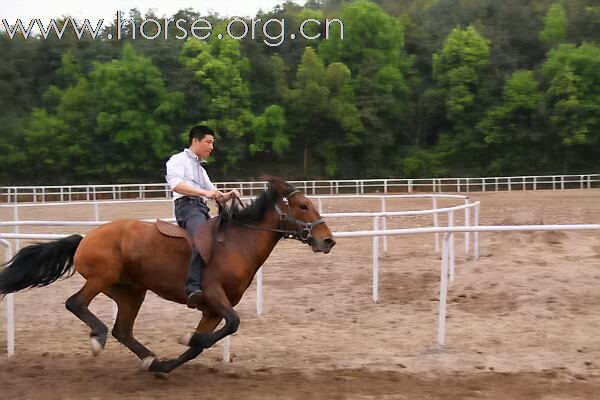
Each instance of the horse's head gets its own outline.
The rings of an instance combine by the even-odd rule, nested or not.
[[[288,236],[299,240],[311,246],[314,252],[318,252],[329,253],[336,243],[330,230],[326,223],[322,220],[320,214],[311,201],[307,198],[302,193],[282,179],[269,177],[268,180],[270,187],[274,189],[278,194],[275,204],[275,209],[279,216],[281,221],[280,225],[282,229],[289,233]]]

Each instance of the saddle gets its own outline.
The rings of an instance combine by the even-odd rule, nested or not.
[[[194,244],[205,264],[209,263],[211,259],[215,243],[215,239],[219,236],[220,217],[217,216],[212,218],[200,225],[193,238],[190,237],[185,229],[177,225],[160,220],[155,223],[157,230],[162,234],[171,237],[180,238],[184,238],[192,248]],[[217,241],[222,242],[222,240]]]

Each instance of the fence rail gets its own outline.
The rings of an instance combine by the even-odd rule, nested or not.
[[[600,174],[579,174],[575,175],[560,175],[492,177],[446,178],[412,179],[374,179],[289,181],[306,194],[319,195],[328,194],[332,195],[347,194],[383,193],[448,192],[471,192],[531,190],[588,189],[600,187]],[[166,183],[151,183],[147,184],[74,185],[58,186],[8,186],[0,187],[0,202],[10,203],[29,202],[108,200],[158,198],[171,198],[171,191]],[[251,181],[249,182],[219,182],[215,184],[219,190],[238,189],[244,196],[252,196],[265,187],[265,181]]]

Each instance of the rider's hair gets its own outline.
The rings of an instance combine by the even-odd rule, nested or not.
[[[193,139],[195,138],[198,140],[202,140],[206,135],[210,135],[214,137],[214,131],[210,128],[204,125],[197,125],[190,129],[189,136],[188,145],[189,147],[192,143]]]

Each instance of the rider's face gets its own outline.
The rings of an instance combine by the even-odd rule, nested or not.
[[[200,159],[204,159],[208,158],[213,150],[215,141],[214,136],[210,135],[205,135],[201,140],[194,138],[192,143],[193,147],[192,150]]]

